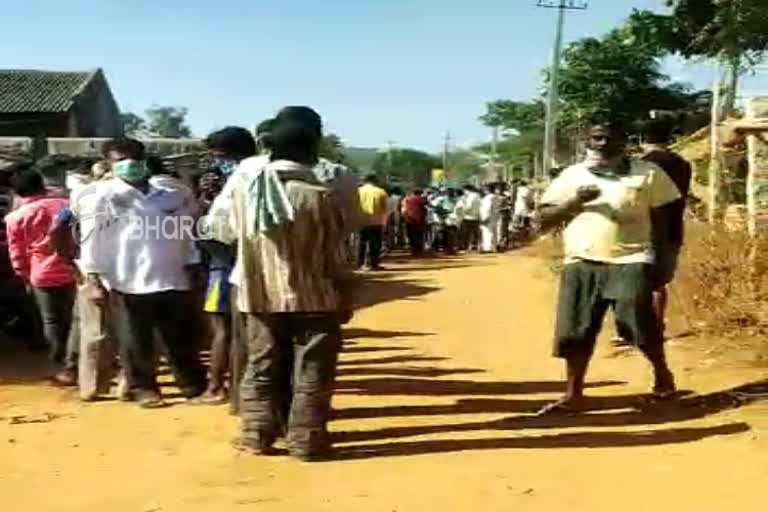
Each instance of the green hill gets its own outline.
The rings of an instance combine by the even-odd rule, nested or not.
[[[343,150],[348,164],[358,170],[359,173],[367,173],[372,171],[373,164],[380,150],[376,148],[368,148],[346,147]]]

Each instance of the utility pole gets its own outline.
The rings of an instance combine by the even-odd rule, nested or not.
[[[541,167],[542,171],[542,176],[546,176],[548,169],[556,166],[558,104],[559,99],[558,80],[560,66],[565,15],[565,10],[586,10],[588,6],[588,0],[538,0],[537,7],[554,8],[558,10],[555,39],[549,81],[549,88],[546,107],[546,121],[543,159]]]
[[[387,164],[386,168],[386,172],[384,178],[388,186],[392,184],[390,183],[393,173],[393,155],[394,141],[387,141],[385,145],[386,157]]]
[[[448,172],[449,158],[449,154],[451,138],[450,132],[446,132],[444,137],[443,154],[443,171],[447,177]]]

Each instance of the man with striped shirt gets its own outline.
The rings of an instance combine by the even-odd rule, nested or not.
[[[342,234],[341,213],[332,191],[321,184],[314,173],[322,131],[320,117],[308,107],[287,107],[276,117],[271,138],[272,149],[268,162],[261,158],[245,159],[240,166],[240,172],[249,177],[233,188],[228,228],[213,234],[225,243],[237,243],[237,259],[232,276],[239,285],[237,307],[246,317],[245,341],[248,347],[248,361],[240,390],[243,427],[239,448],[262,454],[274,453],[272,445],[285,432],[291,455],[306,460],[315,460],[327,454],[330,444],[326,428],[338,353],[341,347],[341,319],[349,316],[345,267],[337,250]]]

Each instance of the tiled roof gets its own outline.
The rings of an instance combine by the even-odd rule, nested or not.
[[[28,70],[0,70],[0,113],[21,113],[44,112],[56,113],[69,111],[75,98],[84,88],[94,76],[96,72],[63,72]]]

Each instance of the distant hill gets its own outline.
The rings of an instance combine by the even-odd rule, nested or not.
[[[345,147],[343,150],[348,163],[355,168],[361,173],[367,173],[372,171],[373,164],[380,150],[376,148]]]

